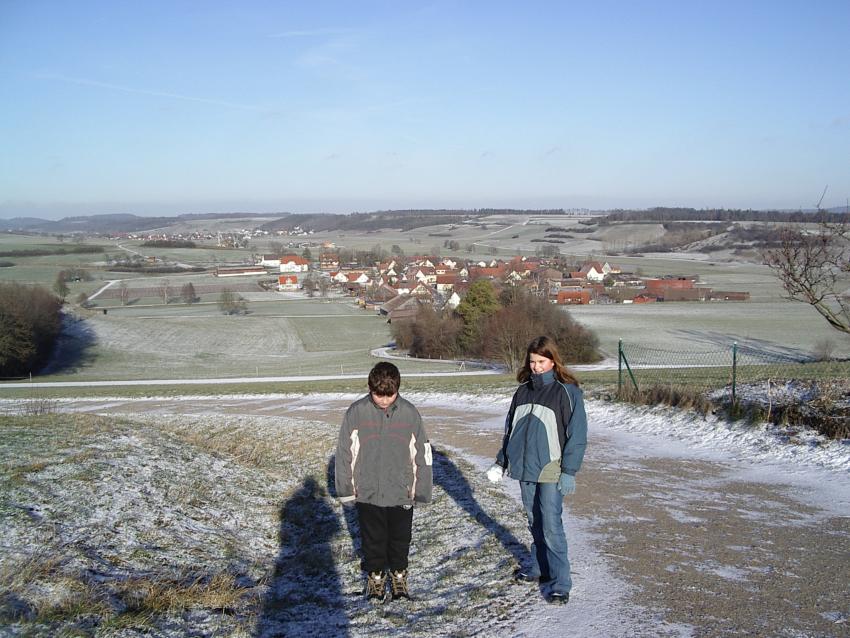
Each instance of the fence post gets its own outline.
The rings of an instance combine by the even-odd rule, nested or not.
[[[622,363],[623,359],[622,342],[621,337],[618,341],[618,389],[617,394],[620,398],[622,387]]]
[[[731,398],[731,402],[733,409],[736,402],[736,384],[737,362],[737,342],[733,342],[732,357],[732,377]]]

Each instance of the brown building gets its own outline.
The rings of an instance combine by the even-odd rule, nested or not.
[[[715,301],[750,301],[750,292],[732,291],[711,291],[710,300]]]
[[[590,303],[591,297],[591,291],[587,289],[561,289],[557,295],[557,303],[560,305],[585,305]]]
[[[662,294],[663,291],[670,290],[686,290],[694,288],[694,281],[689,278],[664,278],[660,279],[645,279],[645,285],[646,291],[655,294]]]

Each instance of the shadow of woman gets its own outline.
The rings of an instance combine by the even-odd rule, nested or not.
[[[325,636],[340,638],[348,635],[348,621],[339,575],[334,561],[333,540],[340,530],[336,512],[327,502],[327,492],[314,477],[308,476],[298,490],[280,507],[279,552],[267,594],[264,599],[254,634],[255,638],[270,638],[280,636]]]
[[[443,489],[463,510],[497,538],[501,543],[507,552],[511,554],[518,565],[523,565],[530,560],[529,550],[510,530],[494,519],[484,510],[474,497],[472,488],[464,475],[454,463],[444,452],[433,450],[433,472],[434,484]]]
[[[358,560],[362,560],[359,526],[358,517],[356,507],[342,507],[347,530],[352,543],[352,550]],[[335,455],[331,455],[327,467],[326,480],[327,491],[332,498],[336,498],[335,483]]]

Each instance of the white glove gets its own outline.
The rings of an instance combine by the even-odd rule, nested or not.
[[[502,467],[497,464],[493,464],[487,471],[487,477],[491,482],[496,483],[500,482],[502,478],[504,471]]]

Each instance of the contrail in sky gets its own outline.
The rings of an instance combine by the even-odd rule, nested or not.
[[[142,89],[81,78],[71,77],[53,74],[39,74],[35,76],[40,79],[54,80],[76,85],[100,88],[127,93],[182,100],[254,112],[265,113],[269,110],[255,106],[201,97],[178,94],[174,93]]]

